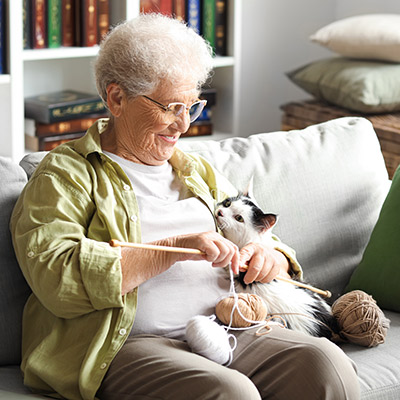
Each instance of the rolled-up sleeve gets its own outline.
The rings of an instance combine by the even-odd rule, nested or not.
[[[55,315],[62,318],[73,318],[97,310],[123,306],[121,291],[122,276],[120,262],[121,255],[120,249],[109,246],[106,241],[96,240],[87,237],[89,231],[101,231],[102,224],[96,213],[96,206],[91,195],[92,180],[82,169],[78,174],[58,168],[51,173],[38,171],[27,185],[16,204],[11,222],[14,248],[21,268],[32,290],[43,306]]]

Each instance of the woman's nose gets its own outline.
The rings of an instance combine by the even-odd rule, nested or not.
[[[189,110],[184,110],[186,111],[177,116],[176,117],[175,123],[179,132],[184,133],[189,129],[190,123],[190,117]]]

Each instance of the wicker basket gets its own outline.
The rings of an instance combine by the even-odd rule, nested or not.
[[[311,100],[300,102],[293,102],[282,105],[281,108],[284,113],[282,117],[281,129],[284,130],[302,129],[310,125],[345,116],[361,116],[370,120],[377,134],[390,178],[392,178],[395,171],[400,163],[400,112],[385,114],[364,114],[352,112],[350,110],[344,109],[324,103]]]

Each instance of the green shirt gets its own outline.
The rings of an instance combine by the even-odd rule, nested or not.
[[[122,241],[141,242],[141,236],[138,206],[129,180],[119,165],[102,153],[99,136],[107,126],[108,119],[96,121],[83,138],[62,145],[47,154],[34,173],[17,201],[11,220],[11,228],[16,255],[25,277],[33,292],[26,304],[23,319],[22,368],[26,385],[39,392],[56,393],[70,399],[93,399],[111,362],[124,343],[132,327],[137,305],[137,289],[126,295],[121,296],[121,249],[112,247],[107,243],[114,238]],[[176,148],[170,162],[178,176],[193,193],[202,199],[213,213],[215,202],[236,194],[236,189],[199,156],[186,154]],[[302,273],[293,251],[276,238],[276,248],[284,253],[289,259],[295,272]]]

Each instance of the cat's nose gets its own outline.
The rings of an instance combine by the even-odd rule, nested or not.
[[[223,217],[223,214],[221,209],[220,208],[217,212],[217,216],[222,217]]]

